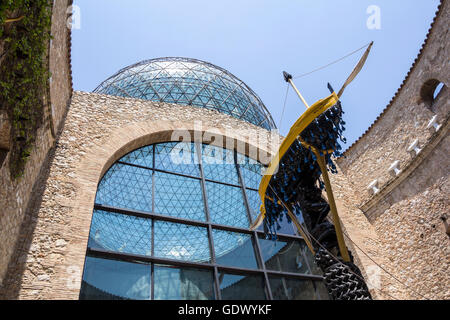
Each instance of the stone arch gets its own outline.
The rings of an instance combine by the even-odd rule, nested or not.
[[[420,101],[424,103],[426,107],[433,111],[433,104],[446,89],[446,85],[442,82],[434,78],[433,78],[426,81],[425,82],[422,86],[420,90]]]
[[[79,279],[74,279],[78,283],[64,295],[67,299],[68,295],[73,299],[78,299],[81,282],[81,271],[83,267],[86,251],[95,198],[98,184],[102,177],[112,164],[126,154],[134,150],[151,144],[178,140],[173,138],[173,133],[190,134],[194,141],[198,141],[199,135],[208,138],[204,143],[220,146],[220,137],[227,138],[229,143],[223,146],[228,149],[234,149],[252,158],[252,150],[258,150],[258,155],[265,154],[269,157],[277,151],[279,140],[274,135],[274,145],[266,144],[270,139],[270,133],[259,138],[253,130],[244,130],[237,129],[229,130],[225,127],[206,127],[200,128],[196,122],[171,121],[152,121],[131,124],[113,131],[89,149],[80,162],[76,169],[76,175],[73,179],[76,183],[76,195],[72,200],[66,199],[65,205],[73,208],[69,218],[70,232],[77,240],[67,244],[67,250],[70,254],[58,268],[56,279],[67,279],[67,267],[78,272]]]

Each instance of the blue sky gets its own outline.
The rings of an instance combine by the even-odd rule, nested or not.
[[[347,125],[346,137],[349,141],[347,147],[361,135],[387,105],[401,84],[418,53],[437,9],[440,0],[313,0],[232,0],[228,1],[184,0],[74,0],[81,10],[81,29],[73,30],[72,55],[74,90],[91,91],[104,80],[122,68],[145,59],[167,56],[191,57],[211,62],[228,70],[246,83],[260,96],[278,125],[282,112],[286,90],[286,85],[281,74],[284,69],[294,75],[299,75],[338,59],[373,40],[375,44],[365,67],[358,77],[347,89],[342,99]],[[360,57],[363,51],[321,71],[294,81],[310,104],[330,94],[326,86],[328,81],[338,90]],[[305,109],[294,93],[290,90],[281,127],[281,134],[286,134],[290,127]],[[366,9],[373,4],[380,8],[381,29],[369,29],[366,23],[370,15]]]

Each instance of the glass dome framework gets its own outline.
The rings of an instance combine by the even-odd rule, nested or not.
[[[111,95],[184,105],[194,106],[218,111],[269,130],[277,128],[269,112],[257,94],[242,81],[224,69],[207,62],[195,59],[176,57],[167,57],[148,60],[132,65],[121,70],[99,85],[93,92]]]
[[[233,151],[199,143],[166,142],[143,147],[127,154],[111,166],[99,183],[96,197],[80,294],[80,299],[302,299],[328,299],[328,294],[322,282],[322,276],[304,242],[286,222],[280,228],[278,241],[268,240],[262,230],[250,231],[249,226],[257,216],[260,203],[257,189],[261,176],[261,164]],[[176,163],[173,156],[181,153],[190,163]]]

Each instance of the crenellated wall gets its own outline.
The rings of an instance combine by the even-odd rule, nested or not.
[[[395,297],[417,299],[427,297],[433,299],[450,299],[450,274],[449,270],[450,238],[445,232],[443,219],[450,216],[449,171],[450,173],[448,121],[450,113],[449,87],[450,82],[449,53],[449,36],[450,2],[443,0],[440,6],[426,40],[407,77],[390,103],[363,136],[348,149],[343,156],[337,160],[341,172],[335,179],[339,200],[345,203],[351,213],[344,221],[344,225],[354,231],[354,237],[359,237],[365,251],[372,252],[387,269],[404,284],[398,282],[386,274],[385,281],[381,286]],[[440,82],[444,86],[435,98],[435,90]],[[389,170],[396,160],[396,169]],[[365,255],[357,250],[359,258]],[[373,243],[369,243],[368,238],[374,239]],[[367,266],[374,264],[367,260]],[[430,122],[434,118],[436,123]]]
[[[342,158],[338,159],[338,163],[343,172],[350,180],[355,190],[359,190],[359,204],[365,203],[372,197],[366,190],[372,181],[378,180],[378,188],[381,189],[394,179],[388,170],[392,163],[399,160],[399,169],[401,170],[407,167],[414,159],[407,150],[412,143],[418,138],[420,149],[431,142],[434,131],[427,129],[428,122],[436,115],[438,124],[444,124],[447,120],[450,109],[449,91],[450,77],[448,58],[450,53],[449,44],[448,22],[450,18],[450,10],[448,1],[443,1],[419,55],[402,85],[390,103],[363,136],[348,149]],[[432,105],[421,96],[424,85],[431,79],[436,79],[446,85]]]

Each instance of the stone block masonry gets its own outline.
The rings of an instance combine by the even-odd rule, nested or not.
[[[402,85],[391,102],[364,135],[345,152],[345,156],[337,160],[340,173],[334,180],[339,199],[345,203],[352,217],[346,221],[346,228],[353,233],[353,237],[360,240],[363,250],[370,253],[391,273],[406,285],[401,285],[390,276],[383,273],[382,288],[396,298],[425,299],[450,299],[450,270],[449,257],[450,239],[446,233],[443,220],[450,212],[449,171],[450,173],[448,121],[450,113],[450,103],[448,86],[450,82],[449,58],[450,42],[448,27],[450,19],[450,2],[443,0],[420,53]],[[370,182],[378,181],[376,193],[367,191]],[[363,253],[356,249],[358,258],[365,259]],[[442,87],[439,93],[435,92],[440,82]],[[362,261],[366,268],[372,262]],[[393,162],[396,170],[392,170]]]
[[[48,169],[44,175],[49,177],[42,185],[43,190],[32,213],[33,221],[30,221],[33,229],[20,235],[24,240],[15,268],[8,275],[4,297],[12,299],[78,299],[97,184],[106,170],[118,159],[134,149],[157,142],[171,141],[173,132],[177,130],[193,132],[201,121],[201,131],[209,136],[224,134],[233,141],[241,141],[245,146],[243,153],[258,148],[272,155],[281,141],[279,135],[269,136],[267,130],[218,112],[199,108],[80,92],[75,92],[66,120]],[[269,142],[270,136],[274,139],[273,144]]]
[[[19,254],[18,249],[23,239],[22,234],[33,225],[29,220],[29,210],[35,202],[32,198],[38,190],[45,185],[45,181],[42,177],[41,173],[49,158],[49,153],[55,142],[55,135],[62,122],[67,111],[72,91],[70,59],[70,30],[66,27],[67,17],[67,8],[73,2],[70,0],[55,0],[52,11],[52,24],[51,31],[54,38],[51,42],[49,54],[49,70],[53,76],[50,85],[50,101],[49,110],[42,126],[37,130],[35,142],[25,168],[23,176],[18,180],[13,179],[10,175],[8,151],[4,148],[0,150],[0,208],[2,208],[0,212],[0,294],[3,290],[8,269],[13,270],[16,265]],[[7,120],[0,114],[0,136],[3,136],[3,130],[7,131]],[[53,115],[50,109],[53,105]],[[9,136],[9,131],[4,134]],[[0,43],[0,53],[2,48]]]

